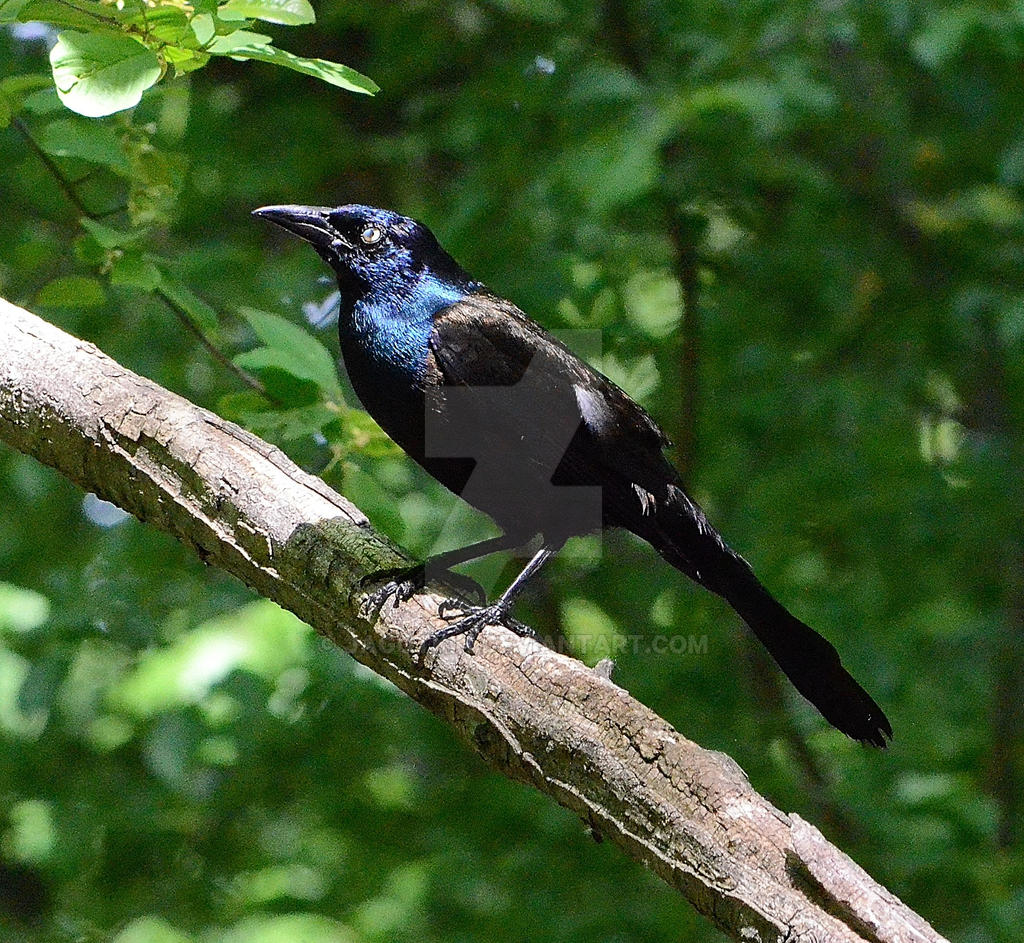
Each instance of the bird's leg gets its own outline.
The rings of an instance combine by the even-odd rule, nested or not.
[[[460,608],[460,614],[455,622],[447,627],[432,634],[420,645],[419,656],[421,660],[429,649],[449,638],[461,635],[465,636],[464,649],[471,653],[476,639],[482,630],[489,625],[502,625],[521,637],[534,637],[532,629],[510,617],[509,613],[515,601],[530,580],[556,551],[554,547],[542,546],[508,588],[494,603],[484,606],[463,607],[447,602],[438,608],[442,618],[451,618],[446,614],[449,609]]]
[[[450,567],[499,551],[513,548],[519,545],[518,539],[503,535],[464,547],[440,553],[418,564],[408,567],[386,569],[369,574],[360,581],[361,585],[380,584],[366,596],[366,605],[372,612],[378,612],[390,596],[396,607],[416,593],[423,590],[427,582],[433,579],[440,579],[466,595],[486,601],[486,595],[480,586],[472,579],[450,571]]]

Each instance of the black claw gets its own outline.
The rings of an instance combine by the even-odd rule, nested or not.
[[[394,568],[375,572],[360,580],[360,587],[372,584],[381,584],[366,595],[366,604],[370,611],[379,613],[389,598],[393,596],[393,606],[396,608],[423,588],[425,584],[425,577],[422,564],[404,568]]]
[[[436,577],[470,598],[486,603],[486,594],[477,582],[465,576],[446,570],[428,573],[427,565],[422,563],[410,567],[386,569],[369,574],[360,580],[360,587],[379,584],[364,598],[369,611],[379,613],[388,599],[393,597],[393,608],[397,607],[417,593],[424,591],[427,581]],[[464,608],[464,604],[456,600],[445,600],[452,606]]]
[[[444,599],[438,606],[438,614],[439,618],[447,620],[449,611],[456,610],[460,613],[466,613],[465,603],[457,599]]]
[[[455,600],[445,600],[439,607],[439,617],[448,618],[447,612],[452,609],[459,609],[461,613],[457,620],[447,627],[432,634],[420,644],[417,660],[422,661],[428,651],[448,639],[460,635],[464,636],[464,650],[468,653],[472,653],[475,641],[485,627],[493,624],[505,627],[520,637],[535,637],[533,630],[509,615],[505,607],[499,602],[490,606],[476,607],[467,607]]]

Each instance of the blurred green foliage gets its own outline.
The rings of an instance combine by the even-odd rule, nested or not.
[[[137,108],[98,120],[69,115],[52,89],[47,52],[54,35],[36,26],[0,30],[0,293],[98,345],[126,365],[274,440],[357,502],[380,528],[418,554],[487,535],[491,527],[411,466],[361,412],[332,371],[331,283],[312,251],[249,219],[250,209],[269,202],[373,202],[422,218],[470,271],[572,341],[659,417],[677,443],[696,497],[779,597],[838,644],[846,663],[891,715],[897,739],[884,755],[844,741],[783,686],[730,612],[622,534],[574,541],[523,607],[523,616],[590,662],[614,654],[617,681],[700,742],[732,754],[773,802],[804,815],[946,934],[969,941],[1016,941],[1024,914],[1021,822],[1024,793],[1024,481],[1024,20],[1019,5],[801,2],[724,4],[477,0],[438,4],[330,0],[291,42],[311,57],[346,61],[382,85],[377,97],[351,96],[294,73],[220,60],[150,88]],[[85,496],[31,459],[5,451],[0,465],[0,937],[16,941],[283,941],[720,939],[681,899],[549,801],[489,773],[439,722],[288,617],[159,534]],[[499,588],[513,564],[499,558],[471,568],[484,585]]]

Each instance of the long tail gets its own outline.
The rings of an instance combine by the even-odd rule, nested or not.
[[[883,748],[893,729],[881,708],[842,666],[836,649],[823,637],[792,615],[762,586],[745,560],[729,548],[707,520],[700,508],[678,487],[670,484],[667,500],[660,502],[638,533],[650,542],[668,562],[726,600],[738,612],[796,688],[836,728],[856,740]]]

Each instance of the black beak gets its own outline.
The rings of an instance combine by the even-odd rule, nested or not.
[[[278,205],[262,207],[252,211],[252,215],[267,219],[291,233],[310,243],[319,250],[326,250],[338,237],[328,220],[329,208],[297,205]]]

